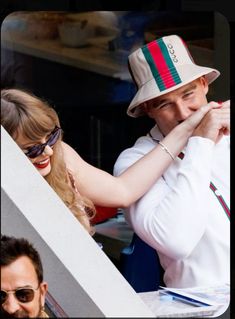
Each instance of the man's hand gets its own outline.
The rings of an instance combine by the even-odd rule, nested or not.
[[[199,136],[211,139],[213,141],[216,143],[220,140],[223,135],[229,135],[230,133],[230,100],[227,101],[220,104],[220,108],[214,108],[208,111],[204,117],[194,131],[192,135],[193,136]],[[212,104],[216,102],[211,102],[208,104]]]
[[[215,108],[221,108],[221,106],[219,103],[215,102],[211,102],[203,106],[196,111],[194,112],[186,119],[180,124],[178,125],[180,126],[189,131],[190,136],[192,135],[194,131],[200,123],[207,113],[211,110]]]

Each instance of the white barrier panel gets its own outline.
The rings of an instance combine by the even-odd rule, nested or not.
[[[153,314],[119,272],[93,239],[80,224],[60,199],[30,162],[5,130],[1,126],[1,169],[2,183],[1,187],[2,207],[2,234],[24,237],[32,242],[41,255],[44,271],[44,279],[48,282],[49,292],[67,315],[69,317],[154,317]]]

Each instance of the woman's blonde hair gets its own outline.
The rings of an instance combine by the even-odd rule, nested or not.
[[[14,89],[3,89],[1,92],[1,124],[12,137],[16,141],[19,135],[32,141],[37,141],[49,134],[54,130],[55,126],[60,127],[60,124],[58,116],[55,110],[45,101],[24,90]],[[64,161],[61,142],[62,140],[62,133],[60,137],[53,148],[53,154],[51,157],[51,171],[45,178],[49,184],[90,234],[93,234],[93,229],[89,221],[95,215],[95,208],[93,204],[89,199],[79,195],[76,191],[72,184],[71,177],[71,172],[69,172]]]

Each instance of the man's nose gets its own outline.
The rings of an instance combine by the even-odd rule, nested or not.
[[[53,154],[53,149],[48,145],[46,145],[44,149],[43,154],[50,156]]]
[[[18,301],[14,295],[15,294],[11,293],[10,294],[9,293],[6,301],[2,306],[5,311],[10,314],[13,314],[20,309],[20,305]]]
[[[175,109],[176,113],[176,117],[178,121],[179,122],[183,121],[190,116],[193,112],[193,110],[186,104],[182,101],[177,101],[176,104]]]

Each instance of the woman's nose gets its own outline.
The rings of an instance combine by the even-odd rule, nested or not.
[[[53,154],[53,149],[48,145],[46,145],[44,149],[43,154],[50,156]]]

